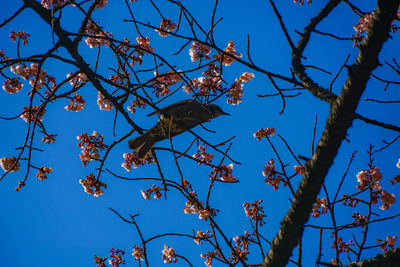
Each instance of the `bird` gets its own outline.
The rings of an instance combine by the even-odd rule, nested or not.
[[[212,104],[204,104],[192,99],[191,99],[178,102],[164,107],[147,115],[147,116],[151,116],[155,114],[159,114],[159,120],[153,127],[137,137],[128,141],[129,147],[132,150],[137,153],[138,158],[144,159],[154,144],[160,141],[180,134],[198,125],[209,121],[221,115],[230,115],[222,110],[218,105]]]

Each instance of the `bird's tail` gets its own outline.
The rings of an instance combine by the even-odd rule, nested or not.
[[[155,138],[152,137],[149,132],[147,132],[135,138],[128,141],[129,147],[130,149],[134,149],[132,150],[137,153],[137,154],[140,159],[144,159],[147,154],[156,142]]]

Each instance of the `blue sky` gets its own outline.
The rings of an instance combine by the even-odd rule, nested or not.
[[[139,190],[150,188],[154,182],[131,182],[119,180],[108,174],[102,175],[102,181],[108,185],[103,196],[96,198],[85,193],[78,181],[96,169],[97,163],[91,162],[85,169],[80,161],[76,137],[84,132],[91,133],[95,130],[104,135],[105,143],[109,144],[129,132],[130,126],[119,117],[114,138],[112,130],[114,112],[100,111],[96,103],[97,91],[89,84],[80,91],[86,101],[85,109],[77,113],[65,111],[66,99],[49,105],[44,121],[47,131],[58,134],[56,144],[45,145],[40,142],[42,135],[37,132],[36,145],[46,152],[33,152],[34,164],[40,166],[44,165],[55,169],[46,180],[40,181],[31,173],[24,188],[18,193],[14,190],[26,169],[7,175],[0,183],[0,209],[3,215],[0,221],[0,235],[3,241],[0,247],[0,257],[5,266],[93,266],[93,255],[108,256],[110,248],[125,249],[127,266],[135,266],[131,253],[132,246],[141,242],[134,226],[123,222],[107,208],[112,207],[124,216],[139,213],[137,221],[146,237],[168,232],[190,233],[208,229],[207,222],[199,221],[196,215],[187,215],[182,212],[186,200],[173,191],[169,192],[168,199],[145,201]],[[198,127],[194,131],[214,144],[235,136],[230,152],[232,157],[243,164],[235,164],[233,173],[241,182],[234,184],[216,183],[211,200],[213,206],[221,210],[216,220],[230,238],[251,229],[243,210],[243,203],[262,199],[266,216],[262,234],[270,240],[275,236],[281,220],[290,205],[290,191],[286,188],[275,191],[265,183],[262,174],[264,164],[276,155],[265,140],[257,142],[253,135],[259,128],[273,127],[289,144],[296,155],[311,156],[311,143],[315,116],[318,115],[317,136],[321,135],[329,106],[304,91],[301,96],[287,99],[285,112],[279,116],[282,104],[279,98],[258,98],[257,94],[276,93],[266,76],[255,72],[255,79],[245,85],[243,102],[236,106],[227,105],[222,97],[216,103],[232,116],[217,118],[205,126],[217,133],[211,134]],[[216,43],[224,48],[230,39],[235,42],[238,53],[246,54],[248,32],[251,39],[251,54],[256,64],[269,71],[290,76],[291,53],[277,21],[267,1],[236,1],[221,1],[216,15],[224,18],[215,31]],[[331,194],[335,191],[353,151],[358,150],[341,193],[356,193],[356,173],[367,168],[368,157],[366,151],[370,143],[379,147],[383,146],[382,140],[391,141],[397,134],[356,120],[349,132],[350,143],[344,142],[326,179],[326,185]],[[21,48],[21,56],[43,53],[51,47],[51,31],[32,11],[26,10],[12,22],[0,29],[1,47],[8,56],[16,57],[16,45],[8,37],[11,31],[22,30],[30,34],[29,44]],[[335,74],[349,54],[351,64],[359,51],[350,42],[331,40],[324,36],[312,35],[312,40],[305,53],[305,63],[320,67]],[[123,1],[109,1],[113,3],[94,13],[95,20],[118,39],[125,37],[134,40],[137,36],[134,26],[122,20],[130,18]],[[151,266],[160,266],[162,245],[167,244],[192,261],[195,266],[204,266],[199,254],[209,252],[208,246],[197,246],[191,239],[173,238],[154,239],[148,246]],[[302,7],[289,1],[277,5],[295,43],[299,37],[293,30],[300,31],[324,4],[322,0]],[[23,144],[27,124],[19,118],[15,120],[0,120],[1,141],[0,157],[17,155],[17,148]],[[143,34],[150,36],[152,46],[180,69],[197,67],[190,60],[187,47],[179,57],[172,56],[183,42],[160,37],[155,32],[143,29]],[[342,3],[318,29],[322,31],[348,37],[354,34],[353,25],[358,23],[358,18]],[[375,163],[383,174],[382,185],[396,196],[400,195],[399,185],[391,186],[387,182],[400,172],[395,166],[400,156],[398,142],[376,156]],[[143,166],[128,173],[121,167],[123,153],[129,152],[127,143],[123,142],[116,147],[106,162],[106,167],[125,177],[159,177],[156,166]],[[366,117],[398,125],[398,104],[383,104],[361,101],[357,111]],[[208,188],[210,168],[182,160],[183,174],[193,185],[199,196],[204,198]],[[9,117],[17,115],[29,102],[27,83],[20,93],[12,95],[0,90],[0,116]],[[400,93],[392,84],[385,92],[383,83],[371,79],[363,98],[373,98],[385,100],[399,99]],[[312,264],[316,258],[318,231],[307,229],[304,238],[304,266]],[[397,235],[399,219],[371,227],[368,243],[374,246],[376,237],[383,239],[388,235]],[[133,6],[138,19],[156,26],[160,19],[146,1],[138,1]],[[209,24],[212,2],[191,1],[187,6],[201,23]],[[161,150],[158,154],[165,177],[180,180],[172,155]],[[50,60],[42,67],[59,81],[75,68]],[[392,59],[398,49],[399,37],[398,32],[385,46],[380,56],[382,61]],[[254,72],[236,62],[224,70],[224,78],[230,83],[245,71]],[[152,110],[148,108],[131,116],[143,128],[151,127],[155,123],[156,117],[146,117]],[[63,14],[63,27],[76,31],[79,20],[71,6]],[[7,18],[22,5],[22,0],[5,2],[0,12],[0,19]],[[115,61],[111,53],[103,52],[99,67],[106,77],[111,73],[106,67],[115,67]],[[291,166],[297,164],[276,135],[272,140],[280,152],[280,156]],[[309,73],[322,87],[328,87],[333,76],[313,69]],[[183,151],[194,137],[186,133],[174,138],[174,145]],[[351,209],[338,207],[337,216],[339,223],[351,223]],[[374,73],[388,80],[400,80],[387,66],[378,68]],[[324,237],[324,261],[329,261],[335,252],[329,248],[332,241],[327,231]],[[80,49],[85,59],[93,65],[97,52],[81,43]],[[380,212],[378,203],[374,208],[382,216],[396,215],[399,211],[397,202],[390,210]],[[330,215],[324,214],[318,219],[310,218],[309,223],[330,225]],[[342,73],[334,84],[333,91],[338,95],[346,76]],[[165,101],[165,105],[189,97],[181,90],[172,98]],[[375,8],[372,0],[359,5],[363,11],[371,11]],[[251,263],[257,263],[261,260],[258,253],[250,254]],[[176,22],[177,11],[163,14]],[[344,240],[352,239],[351,231],[342,233]],[[364,253],[363,257],[375,255],[379,248]],[[156,145],[169,147],[168,140]],[[176,266],[187,266],[181,259]],[[295,189],[301,176],[294,179]],[[64,56],[67,52],[60,48],[59,53]],[[290,85],[277,82],[282,88]],[[216,156],[215,162],[219,162],[221,155]],[[232,163],[227,159],[224,164]]]

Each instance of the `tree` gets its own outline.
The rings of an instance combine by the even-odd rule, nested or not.
[[[393,207],[399,180],[398,142],[400,130],[397,113],[400,67],[394,54],[398,45],[399,0],[379,0],[375,3],[355,4],[347,0],[289,3],[244,3],[240,1],[197,3],[176,0],[156,1],[120,1],[22,0],[19,9],[1,11],[9,14],[0,27],[3,35],[10,39],[0,52],[3,84],[1,116],[5,131],[1,162],[4,196],[14,199],[34,190],[43,196],[58,192],[54,199],[64,196],[61,206],[64,211],[75,197],[71,177],[81,175],[79,182],[88,196],[81,192],[71,208],[89,213],[95,210],[88,206],[107,207],[116,215],[92,219],[91,227],[71,229],[74,236],[83,230],[97,234],[88,241],[99,250],[93,260],[97,266],[118,266],[136,261],[140,265],[152,266],[164,262],[199,266],[203,261],[208,266],[221,264],[234,266],[341,265],[357,262],[366,266],[395,266],[400,252],[394,248],[399,214]],[[222,117],[157,144],[143,160],[128,148],[128,140],[141,134],[155,123],[159,114],[149,118],[144,115],[184,99],[192,99],[204,104],[217,104],[232,117]],[[119,218],[107,232],[96,228],[97,222],[111,219]],[[19,179],[15,194],[11,194],[7,182],[15,184],[14,176]],[[115,235],[123,228],[129,247]],[[48,226],[54,227],[61,222],[51,217]],[[16,203],[5,206],[25,213]],[[72,148],[76,143],[80,150],[79,160]],[[110,257],[104,257],[104,246],[110,248]],[[50,258],[49,263],[58,260],[59,266],[68,261]],[[101,246],[96,246],[102,236],[108,236]],[[34,182],[33,171],[43,183]],[[46,210],[51,209],[52,202],[43,204]],[[132,247],[132,256],[124,254]],[[65,225],[55,233],[65,232]],[[379,248],[387,254],[378,256]],[[265,25],[250,25],[257,22]]]

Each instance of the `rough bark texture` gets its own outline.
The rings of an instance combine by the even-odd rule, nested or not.
[[[330,113],[325,125],[325,128],[312,159],[307,162],[306,168],[306,172],[298,188],[290,209],[282,221],[280,230],[272,243],[271,248],[263,262],[263,266],[276,266],[280,267],[286,265],[304,229],[304,225],[308,219],[314,202],[318,194],[330,167],[332,164],[341,143],[344,139],[347,131],[351,125],[354,118],[355,111],[371,73],[379,64],[378,55],[381,50],[383,45],[388,38],[391,24],[396,17],[396,12],[399,5],[399,0],[380,0],[366,37],[360,47],[360,50],[355,63],[348,70],[348,76],[340,94],[336,100],[332,102],[330,109]]]
[[[379,254],[372,258],[348,265],[347,267],[396,267],[400,266],[400,248],[396,248],[384,254]]]
[[[347,265],[343,266],[344,267],[398,267],[400,264],[400,248],[395,248],[383,254],[378,254],[375,256],[371,258]],[[321,265],[329,267],[337,267],[337,265],[329,263],[321,263]]]

